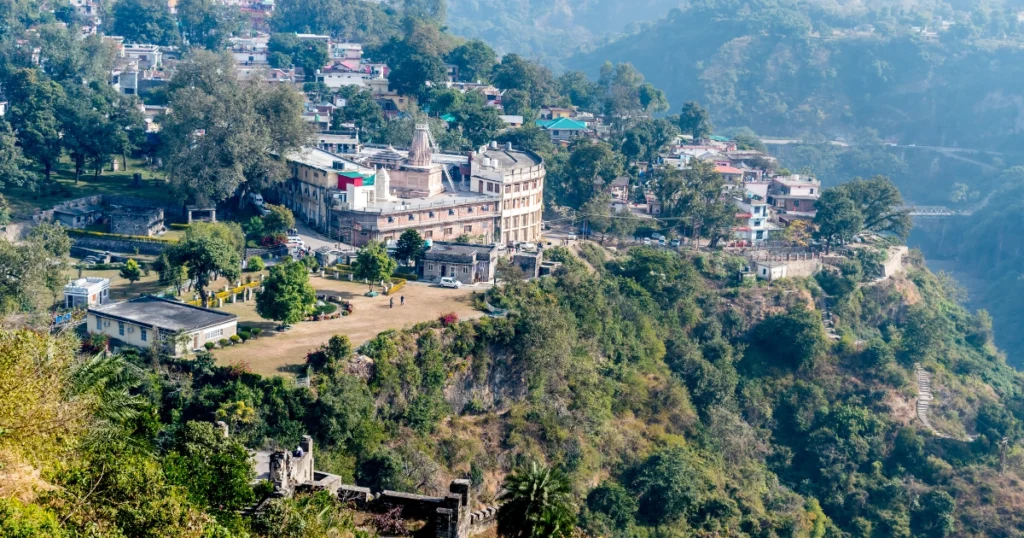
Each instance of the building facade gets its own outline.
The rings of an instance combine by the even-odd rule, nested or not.
[[[149,348],[156,344],[173,346],[173,354],[179,355],[188,351],[202,349],[205,343],[229,338],[237,332],[237,316],[220,311],[188,305],[184,303],[151,296],[144,296],[128,301],[90,307],[87,312],[87,329],[90,334],[102,334],[122,343],[142,348]]]
[[[542,229],[543,195],[546,173],[542,157],[532,152],[515,150],[509,145],[501,146],[493,142],[488,146],[482,147],[472,154],[470,165],[470,190],[478,194],[495,195],[499,198],[500,218],[497,240],[506,243],[539,241]]]
[[[86,308],[98,305],[108,304],[109,300],[109,290],[110,282],[108,278],[92,277],[84,277],[72,281],[64,287],[65,308]]]

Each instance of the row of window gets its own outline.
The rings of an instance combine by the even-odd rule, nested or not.
[[[148,341],[148,330],[145,328],[140,328],[140,337],[141,341]],[[118,332],[119,336],[124,336],[126,331],[124,322],[118,322]],[[103,319],[97,316],[96,319],[96,329],[101,331],[103,328]]]
[[[504,192],[505,194],[509,194],[513,192],[521,192],[521,187],[526,186],[527,189],[537,189],[539,184],[539,180],[534,180],[531,182],[525,183],[507,184],[505,185]]]
[[[504,209],[515,209],[537,204],[541,202],[541,194],[536,194],[528,197],[518,198],[504,201],[503,205]]]
[[[448,216],[456,216],[456,210],[454,207],[447,210]],[[481,205],[481,211],[486,212],[491,210],[489,204]],[[407,215],[407,221],[414,221],[415,219],[416,213],[411,213]],[[429,211],[426,218],[434,218],[438,215],[433,211]],[[474,214],[474,207],[471,206],[465,209],[467,214]],[[388,216],[387,221],[389,223],[395,222],[396,216]]]
[[[541,219],[540,211],[521,216],[522,218],[520,221],[520,216],[505,217],[504,222],[504,228],[506,229],[519,228],[521,224],[523,226],[533,225],[539,223]]]

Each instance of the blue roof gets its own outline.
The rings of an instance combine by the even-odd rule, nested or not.
[[[552,120],[537,120],[536,125],[544,129],[571,130],[586,130],[587,128],[585,123],[567,118],[559,118]]]

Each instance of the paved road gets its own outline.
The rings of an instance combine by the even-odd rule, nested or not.
[[[339,245],[343,249],[347,249],[351,246],[331,239],[323,235],[309,227],[305,223],[297,222],[296,227],[303,241],[305,246],[312,248],[314,250],[324,246],[334,246]]]

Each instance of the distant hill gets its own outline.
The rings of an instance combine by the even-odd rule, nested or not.
[[[639,22],[657,20],[683,2],[677,0],[449,0],[448,24],[453,33],[486,41],[501,52],[514,52],[530,57],[540,59],[558,71],[562,66],[562,61],[580,49],[587,50],[610,40],[612,36],[620,35],[636,30]]]
[[[674,109],[693,98],[705,104],[718,125],[749,126],[759,133],[790,136],[817,134],[849,138],[869,127],[884,137],[921,145],[1010,148],[1021,145],[1024,126],[1024,103],[1019,92],[1024,54],[1017,44],[1021,29],[1015,14],[992,11],[989,25],[979,26],[957,14],[958,23],[909,11],[879,19],[879,12],[837,14],[812,6],[789,7],[762,1],[755,7],[726,1],[703,4],[671,14],[646,31],[620,39],[567,61],[567,66],[595,75],[603,62],[631,62],[654,84],[665,91]]]

